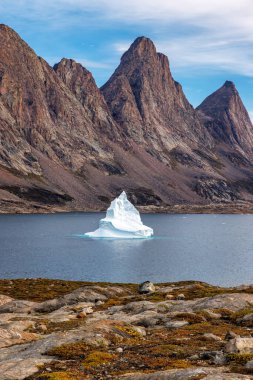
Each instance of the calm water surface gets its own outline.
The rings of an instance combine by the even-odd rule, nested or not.
[[[140,282],[146,280],[157,282],[165,282],[183,280],[200,280],[219,285],[235,285],[245,283],[253,283],[253,215],[142,215],[143,222],[154,229],[156,238],[147,240],[91,240],[80,237],[82,233],[96,229],[99,219],[105,214],[95,213],[72,213],[68,214],[38,215],[0,215],[0,278],[42,277],[94,281],[129,282]]]

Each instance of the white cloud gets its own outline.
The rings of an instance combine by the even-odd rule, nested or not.
[[[105,69],[109,69],[111,68],[111,64],[100,62],[95,61],[83,58],[73,58],[75,61],[83,65],[84,67],[89,68]]]
[[[29,1],[25,0],[0,0],[0,14],[19,17],[33,21],[45,21],[48,28],[63,28],[67,25],[91,25],[95,28],[102,26],[121,25],[138,26],[140,31],[143,26],[157,37],[155,41],[159,50],[167,54],[170,58],[174,67],[178,70],[186,68],[190,70],[202,68],[201,69],[225,70],[239,74],[253,76],[253,35],[253,0],[144,0],[56,0],[52,1],[38,0]],[[118,41],[113,47],[118,54],[122,54],[129,45],[129,41]],[[84,61],[84,65],[97,68],[105,68],[104,64]],[[165,35],[170,29],[170,37]]]
[[[113,48],[116,52],[121,54],[125,52],[130,46],[131,42],[134,42],[132,41],[128,42],[121,42],[113,44]]]
[[[81,58],[71,57],[71,59],[73,59],[77,62],[81,64],[83,66],[88,69],[111,69],[111,64],[109,63],[99,62],[91,60],[85,58]],[[46,56],[48,57],[44,57],[44,58],[49,64],[53,66],[55,64],[61,61],[62,57],[50,56]]]

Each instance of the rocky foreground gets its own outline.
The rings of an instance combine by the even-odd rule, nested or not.
[[[27,279],[23,280],[0,280],[0,380],[39,379],[44,380],[118,379],[125,380],[188,380],[253,379],[253,286],[242,286],[234,288],[221,288],[198,282],[186,282],[163,284],[154,284],[147,282],[141,285],[70,282],[56,280]]]

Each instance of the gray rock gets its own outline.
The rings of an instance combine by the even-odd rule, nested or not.
[[[21,300],[11,300],[11,301],[0,306],[0,314],[3,313],[30,313],[33,308],[37,305],[37,303],[29,301]]]
[[[242,317],[243,318],[238,318],[237,321],[238,324],[241,324],[246,326],[251,327],[253,326],[253,313],[249,313],[251,314],[248,314]]]
[[[247,337],[245,338],[237,337],[228,341],[225,347],[225,352],[230,353],[237,353],[244,354],[253,353],[253,337]]]
[[[207,297],[199,299],[183,301],[167,301],[163,302],[170,307],[170,311],[191,312],[203,310],[209,310],[222,309],[224,308],[235,312],[244,309],[248,308],[253,305],[253,294],[237,293],[233,293],[229,294],[225,294],[219,295],[212,297]]]
[[[207,340],[214,341],[221,341],[222,339],[218,336],[211,333],[205,333],[204,335],[203,333],[203,338]]]
[[[4,295],[0,295],[0,307],[5,304],[11,302],[13,299],[11,297]]]
[[[218,352],[220,353],[217,353],[213,359],[212,363],[216,365],[221,366],[225,365],[227,363],[227,359],[223,352]]]
[[[126,374],[119,377],[122,380],[188,380],[199,377],[203,379],[206,379],[205,375],[220,373],[221,372],[219,369],[211,368],[204,368],[200,367],[198,368],[193,368],[173,370],[154,372],[156,373],[144,374],[140,373],[134,374]],[[213,379],[209,378],[209,380]],[[235,376],[234,379],[236,379]],[[246,377],[245,380],[247,380]]]
[[[139,326],[143,326],[144,328],[148,328],[153,327],[158,324],[160,320],[158,319],[160,318],[155,317],[152,317],[148,318],[142,318],[137,322],[136,322]]]
[[[232,331],[228,331],[225,336],[225,340],[227,340],[227,341],[235,338],[239,336],[238,335]]]
[[[48,363],[52,361],[52,359],[46,358],[33,359],[35,358],[28,359],[30,358],[24,359],[17,359],[13,358],[13,359],[0,363],[0,379],[3,380],[22,380],[34,374],[38,371],[38,366]]]
[[[152,282],[148,281],[147,281],[143,282],[143,283],[139,285],[139,293],[144,294],[146,294],[151,293],[155,291],[155,286]]]
[[[39,304],[34,307],[33,311],[41,313],[50,312],[54,311],[64,306],[69,305],[74,305],[81,302],[92,302],[94,303],[98,301],[104,301],[108,299],[104,294],[98,293],[97,288],[104,289],[99,287],[91,287],[87,286],[82,288],[77,289],[71,293],[59,298],[43,302]]]
[[[181,328],[188,325],[189,323],[189,322],[182,320],[178,321],[170,321],[165,324],[166,327],[170,329],[172,329]]]
[[[253,369],[253,360],[251,360],[247,362],[245,366],[247,369]]]
[[[174,287],[170,286],[166,286],[168,287],[162,287],[158,289],[160,293],[167,293],[165,294],[169,293],[174,290]]]
[[[208,377],[205,377],[201,380],[252,380],[253,378],[253,376],[247,375],[242,375],[235,373],[224,373],[220,374],[216,374],[212,375],[213,374],[206,376]]]
[[[209,310],[205,310],[205,312],[210,318],[215,319],[219,319],[223,316],[221,314],[213,312],[214,311]]]
[[[185,299],[185,295],[182,293],[178,295],[177,298],[179,300],[184,300]]]

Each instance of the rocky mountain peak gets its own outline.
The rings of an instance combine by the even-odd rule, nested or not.
[[[149,57],[156,56],[156,49],[154,43],[149,38],[143,37],[138,37],[131,45],[129,49],[124,53],[121,59],[122,62],[128,61],[130,59],[141,59],[141,60]]]
[[[253,140],[253,127],[247,111],[242,101],[234,83],[230,81],[226,81],[220,88],[204,100],[197,109],[200,111],[206,126],[216,140],[220,143],[228,143],[231,145],[236,145],[241,148],[250,153],[252,152]]]
[[[139,37],[133,43],[128,50],[122,57],[120,65],[106,84],[101,89],[113,116],[120,125],[127,135],[132,137],[135,142],[143,145],[147,145],[147,151],[152,152],[162,160],[169,160],[165,157],[169,150],[182,143],[185,137],[194,144],[198,144],[201,139],[208,141],[205,129],[200,124],[193,109],[185,97],[181,87],[174,80],[170,71],[168,58],[163,54],[157,53],[154,43],[149,39],[145,37]]]
[[[235,88],[235,86],[234,82],[230,81],[227,80],[227,82],[226,80],[223,86],[223,87],[230,88]]]
[[[4,24],[0,24],[0,33],[3,33],[10,34],[18,36],[18,35],[13,29],[8,26]]]
[[[118,134],[117,132],[117,128],[111,115],[107,105],[91,73],[79,63],[72,59],[63,58],[60,62],[54,65],[54,70],[61,79],[82,105],[98,130],[102,130],[109,135],[111,139],[116,139]]]
[[[84,87],[87,86],[87,81],[91,82],[90,85],[92,85],[97,91],[96,85],[91,73],[79,63],[72,59],[62,58],[62,59],[59,63],[55,64],[53,68],[57,74],[70,89],[74,92],[74,87],[80,85]],[[81,100],[80,96],[78,100]]]

